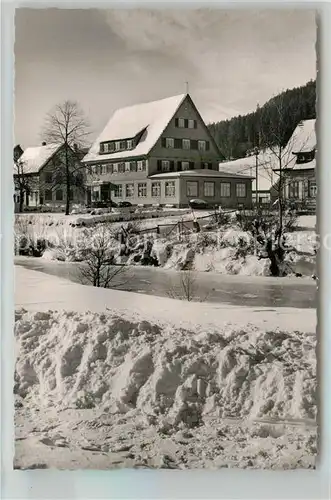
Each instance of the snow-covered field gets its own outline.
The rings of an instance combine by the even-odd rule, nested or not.
[[[316,451],[316,368],[315,345],[316,312],[312,310],[278,309],[273,310],[191,303],[118,291],[90,288],[21,268],[16,268],[16,304],[15,331],[17,358],[15,378],[16,408],[16,443],[15,466],[19,468],[102,468],[125,467],[202,468],[240,467],[283,468],[314,467]]]

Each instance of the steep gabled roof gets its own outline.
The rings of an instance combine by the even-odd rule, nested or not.
[[[182,102],[185,98],[187,94],[180,95],[151,102],[140,104],[119,109],[115,112],[102,132],[93,144],[88,153],[83,159],[83,162],[116,159],[128,157],[141,156],[148,154],[157,141]],[[146,132],[135,148],[131,150],[99,155],[99,146],[101,142],[108,141],[132,138],[146,129]]]
[[[42,146],[34,147],[30,147],[26,149],[20,158],[20,162],[22,162],[23,166],[24,174],[29,174],[38,173],[41,169],[53,156],[62,146],[62,144],[49,144]]]
[[[293,133],[289,143],[293,154],[295,154],[313,151],[316,147],[316,133],[315,129],[316,121],[314,118],[309,120],[305,120],[298,124],[296,128]]]

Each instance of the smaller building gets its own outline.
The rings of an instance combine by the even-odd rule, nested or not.
[[[253,204],[259,203],[259,206],[266,206],[270,204],[271,199],[270,194],[270,190],[276,180],[277,176],[273,169],[275,166],[275,160],[271,151],[269,150],[260,150],[256,158],[256,155],[248,156],[234,160],[220,163],[219,166],[220,171],[224,171],[238,175],[249,175],[252,179],[252,200]]]
[[[44,143],[41,146],[28,148],[23,152],[19,145],[14,148],[14,178],[15,192],[14,197],[15,207],[15,211],[18,211],[20,206],[27,207],[36,207],[42,205],[60,206],[65,205],[67,191],[66,178],[66,147],[62,144],[48,144]],[[67,153],[70,163],[70,200],[74,203],[84,203],[85,199],[85,171],[80,161],[82,155],[77,148],[71,148],[67,145]],[[23,203],[20,203],[20,196],[24,197]]]
[[[293,161],[283,169],[284,178],[283,185],[283,197],[285,201],[303,209],[316,210],[316,204],[317,193],[316,174],[316,133],[315,131],[316,119],[306,120],[298,124],[289,141],[287,148],[291,150]],[[274,196],[278,197],[279,182],[274,188]],[[279,173],[279,169],[275,169],[275,172]]]
[[[252,180],[250,176],[230,173],[221,171],[200,169],[187,171],[163,173],[155,174],[150,177],[152,184],[152,188],[160,193],[160,204],[172,203],[180,207],[187,207],[191,199],[199,199],[204,201],[209,205],[220,205],[224,208],[251,208],[252,198]]]

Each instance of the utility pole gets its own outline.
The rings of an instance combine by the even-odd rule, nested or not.
[[[259,152],[258,148],[255,148],[255,154],[256,162],[255,166],[256,174],[256,187],[255,185],[256,191],[256,206],[258,210],[259,201],[258,194],[258,156]]]

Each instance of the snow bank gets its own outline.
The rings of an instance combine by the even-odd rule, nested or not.
[[[105,314],[69,312],[28,312],[20,309],[16,313],[15,332],[17,355],[15,378],[15,392],[32,405],[70,405],[74,406],[94,405],[115,413],[141,412],[148,417],[165,420],[171,425],[183,424],[192,427],[211,417],[231,418],[314,419],[316,415],[316,375],[315,334],[279,331],[268,331],[252,326],[240,329],[222,324],[218,326],[198,326],[194,329],[187,329],[166,323],[130,318],[114,313]]]

